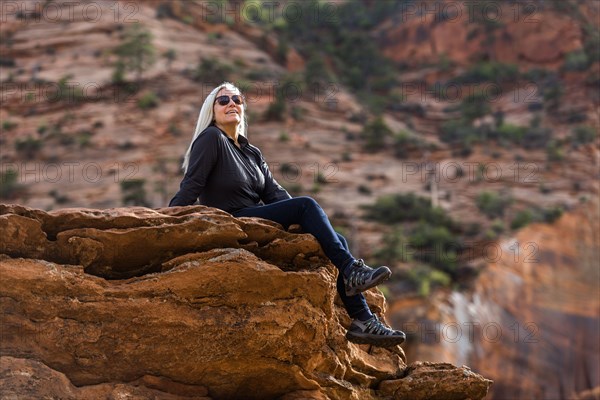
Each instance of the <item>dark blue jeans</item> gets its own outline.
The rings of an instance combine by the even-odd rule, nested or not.
[[[236,217],[258,217],[274,221],[280,224],[286,229],[293,224],[300,224],[304,232],[312,234],[320,244],[325,254],[338,269],[337,290],[344,305],[350,317],[354,318],[361,314],[370,313],[368,306],[363,295],[359,294],[347,297],[343,280],[343,269],[355,260],[349,251],[347,242],[343,236],[335,232],[326,214],[315,200],[309,197],[296,197],[261,206],[249,207],[232,213]]]

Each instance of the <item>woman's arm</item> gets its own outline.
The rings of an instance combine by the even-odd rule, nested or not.
[[[168,206],[184,206],[193,204],[201,194],[206,184],[208,178],[218,158],[218,147],[221,134],[218,129],[209,127],[205,132],[199,135],[192,146],[190,156],[188,169],[180,185],[180,189],[170,202]]]
[[[278,201],[292,198],[288,192],[281,186],[278,183],[274,178],[262,154],[260,154],[260,167],[263,174],[265,178],[265,187],[263,192],[260,196],[262,201],[266,204],[269,204]]]

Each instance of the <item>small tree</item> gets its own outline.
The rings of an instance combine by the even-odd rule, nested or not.
[[[146,30],[141,24],[135,23],[131,28],[126,31],[123,43],[115,49],[115,53],[119,56],[119,60],[116,65],[117,69],[122,68],[136,72],[136,81],[139,81],[144,71],[151,67],[156,62],[156,51],[152,43],[153,36],[150,31]]]
[[[393,134],[392,130],[389,128],[381,116],[379,116],[364,127],[362,134],[366,141],[366,148],[371,151],[375,151],[379,150],[383,148],[385,144],[385,138]]]

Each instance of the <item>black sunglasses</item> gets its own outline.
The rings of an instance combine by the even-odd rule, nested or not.
[[[230,96],[226,95],[222,95],[217,97],[216,96],[215,103],[217,102],[222,106],[229,104],[231,98],[236,105],[241,105],[243,102],[243,97],[240,95],[234,95],[230,97]]]

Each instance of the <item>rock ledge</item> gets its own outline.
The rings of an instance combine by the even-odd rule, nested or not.
[[[347,343],[343,327],[351,323],[335,295],[335,272],[312,235],[288,233],[272,222],[258,219],[237,219],[219,210],[198,206],[157,209],[125,208],[102,210],[66,209],[49,212],[0,203],[0,289],[2,336],[0,351],[0,380],[3,398],[53,398],[216,399],[254,398],[259,399],[482,399],[492,382],[465,368],[446,364],[416,363],[406,366],[402,348],[381,349]],[[370,290],[366,297],[374,311],[385,312],[385,301],[380,291]]]

